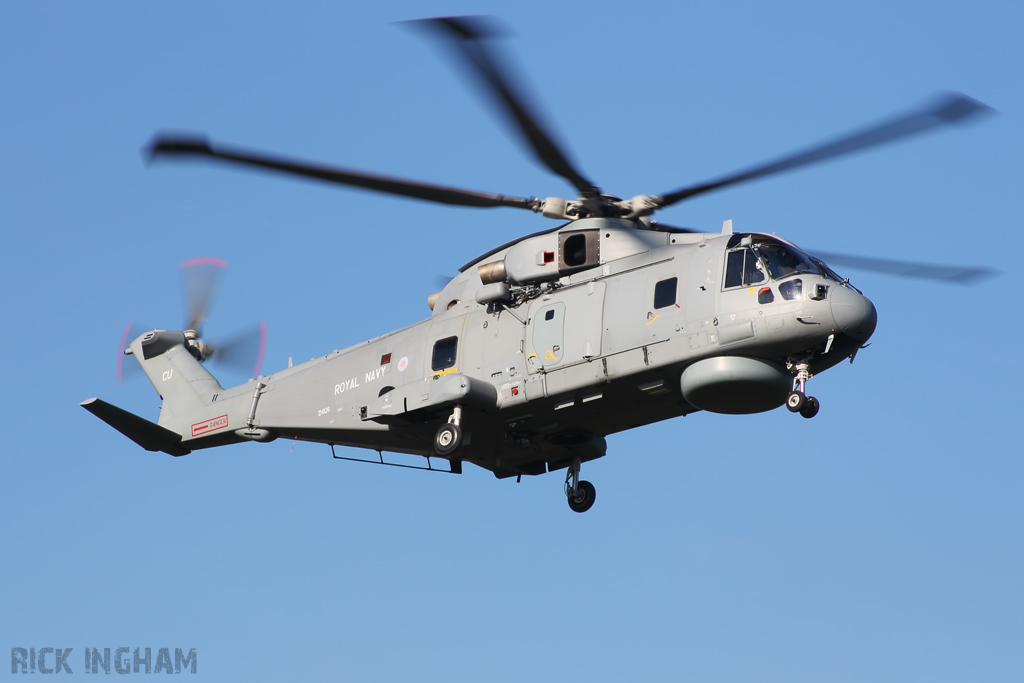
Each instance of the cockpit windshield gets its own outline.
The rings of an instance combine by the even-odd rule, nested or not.
[[[845,280],[836,273],[826,264],[822,260],[815,259],[815,262],[820,268],[826,277],[841,283]]]
[[[823,274],[823,272],[811,258],[795,248],[776,243],[758,245],[757,249],[766,262],[769,273],[773,279],[778,280],[799,273]]]

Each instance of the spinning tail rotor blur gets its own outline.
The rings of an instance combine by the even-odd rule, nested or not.
[[[187,311],[184,333],[192,352],[200,362],[210,360],[223,367],[244,372],[254,378],[259,375],[266,347],[267,331],[265,320],[260,320],[242,331],[221,340],[208,341],[203,338],[203,329],[210,316],[213,300],[222,275],[229,265],[226,261],[211,257],[199,257],[183,261],[179,266],[181,274]],[[153,328],[134,321],[129,321],[122,332],[116,369],[116,376],[118,383],[139,372],[138,364],[125,359],[126,350],[131,341],[144,332]]]

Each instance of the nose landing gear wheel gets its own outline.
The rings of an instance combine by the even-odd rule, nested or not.
[[[440,428],[435,436],[434,445],[435,450],[439,455],[446,456],[457,450],[461,444],[462,436],[462,431],[459,425],[451,423],[447,423]]]
[[[799,411],[802,417],[810,419],[814,417],[818,412],[820,407],[819,401],[814,397],[807,397],[804,405]]]
[[[582,513],[590,509],[594,504],[596,497],[596,489],[591,483],[585,480],[580,480],[577,485],[575,494],[569,494],[567,498],[569,507],[575,512]]]
[[[802,412],[808,401],[808,399],[802,391],[794,391],[789,394],[786,403],[786,405],[789,411],[796,413],[797,412]]]

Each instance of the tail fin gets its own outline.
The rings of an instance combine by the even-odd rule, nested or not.
[[[189,350],[184,333],[179,331],[154,330],[143,335],[132,342],[130,349],[163,401],[158,425],[182,435],[186,434],[186,426],[194,422],[193,418],[223,390],[220,384],[196,359]]]

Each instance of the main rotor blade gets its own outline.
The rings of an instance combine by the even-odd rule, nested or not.
[[[707,183],[680,189],[653,199],[659,207],[665,207],[700,194],[761,177],[793,169],[891,142],[945,125],[964,122],[981,114],[995,111],[986,105],[965,95],[951,92],[927,106],[907,114],[791,155]]]
[[[703,233],[708,231],[699,230],[695,228],[675,226],[658,221],[652,220],[650,223],[650,229],[656,231],[672,233]]]
[[[530,198],[521,198],[466,190],[377,175],[355,170],[320,165],[217,144],[213,145],[203,136],[188,136],[158,135],[148,148],[148,156],[150,160],[165,156],[184,156],[203,157],[297,175],[391,194],[452,205],[479,207],[508,207],[539,210],[540,201]]]
[[[811,251],[810,253],[830,265],[842,265],[852,268],[912,278],[934,280],[963,285],[973,285],[998,274],[994,270],[982,267],[952,266],[863,257],[819,251]]]
[[[571,182],[583,196],[597,196],[600,190],[577,170],[555,142],[553,136],[541,125],[539,117],[528,107],[523,88],[518,86],[517,79],[510,77],[510,70],[502,63],[497,54],[486,46],[485,39],[501,34],[492,18],[477,16],[444,17],[411,21],[410,25],[431,28],[450,44],[471,68],[483,81],[498,104],[511,117],[521,133],[540,161],[552,171]]]

